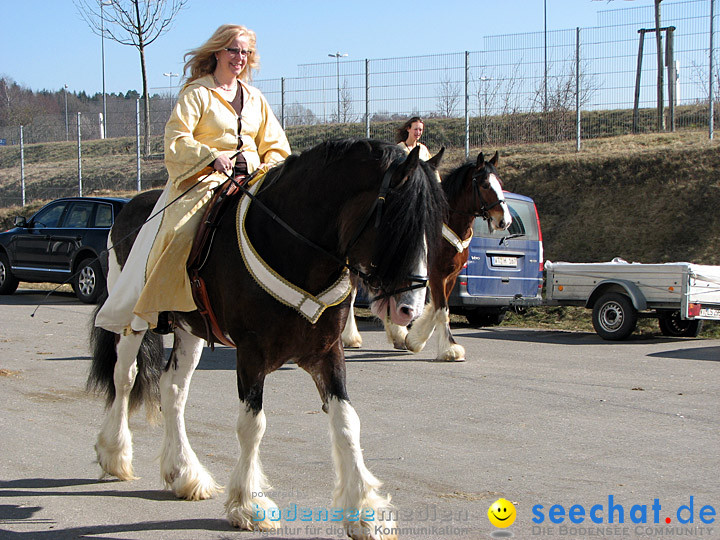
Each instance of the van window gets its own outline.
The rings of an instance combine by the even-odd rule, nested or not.
[[[539,240],[539,235],[534,204],[531,202],[520,200],[506,199],[508,204],[511,216],[513,221],[509,229],[501,231],[497,230],[491,231],[489,225],[485,220],[477,218],[474,223],[474,236],[485,238],[496,238],[499,240],[506,236],[515,235],[521,235],[522,240],[530,240],[535,241]]]

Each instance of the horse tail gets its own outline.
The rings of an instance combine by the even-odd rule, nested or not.
[[[164,350],[162,336],[148,331],[143,337],[137,357],[137,366],[138,370],[129,400],[128,408],[131,413],[144,403],[146,407],[150,418],[154,417],[159,409],[160,398],[159,387],[159,380],[163,371],[164,361]],[[106,395],[106,406],[111,406],[115,398],[114,371],[117,360],[116,344],[121,336],[108,330],[94,326],[95,317],[106,299],[106,297],[96,306],[91,320],[93,325],[91,329],[90,340],[92,355],[91,365],[86,386],[87,390]]]

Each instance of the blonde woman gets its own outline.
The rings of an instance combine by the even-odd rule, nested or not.
[[[203,45],[186,53],[184,74],[187,78],[165,130],[164,144],[165,162],[169,178],[164,191],[151,215],[182,194],[181,198],[167,208],[161,216],[147,223],[140,232],[122,272],[111,286],[113,274],[120,271],[109,265],[109,297],[97,316],[95,325],[120,334],[154,328],[159,334],[171,331],[166,314],[172,311],[188,312],[196,309],[186,268],[186,263],[205,205],[212,196],[212,190],[227,179],[226,174],[245,175],[280,162],[291,153],[285,133],[261,92],[248,84],[253,70],[259,67],[255,33],[241,25],[222,25]]]
[[[424,130],[424,123],[421,117],[415,116],[404,123],[401,127],[396,130],[396,143],[408,154],[415,146],[420,146],[420,159],[425,161],[429,160],[431,156],[426,146],[419,142]]]

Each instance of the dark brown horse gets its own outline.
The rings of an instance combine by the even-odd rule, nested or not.
[[[266,495],[267,484],[257,454],[266,423],[262,405],[264,378],[290,360],[311,374],[321,398],[323,410],[329,415],[336,479],[332,508],[343,508],[342,520],[352,538],[393,538],[397,528],[379,510],[390,501],[376,492],[380,484],[364,465],[359,439],[359,420],[348,400],[345,383],[345,361],[340,335],[348,313],[349,270],[368,280],[374,309],[404,324],[419,314],[424,303],[427,245],[436,245],[446,209],[434,164],[420,161],[416,150],[406,156],[395,145],[365,140],[324,143],[295,157],[269,172],[262,184],[255,184],[253,201],[247,196],[221,219],[210,254],[201,273],[222,331],[237,345],[237,383],[240,402],[237,435],[240,445],[239,458],[227,488],[226,513],[231,524],[244,529],[266,530],[278,527],[269,517],[276,506]],[[147,331],[120,336],[96,327],[93,338],[95,344],[89,385],[107,392],[109,408],[96,444],[98,461],[105,473],[123,479],[133,479],[131,438],[127,413],[143,398],[160,402],[166,428],[159,462],[164,483],[179,497],[194,500],[212,497],[219,489],[190,446],[185,431],[183,415],[190,379],[203,351],[204,325],[197,312],[174,314],[176,322],[172,355],[166,364],[156,336]],[[157,196],[142,195],[119,215],[111,239],[118,240],[122,230],[144,223]],[[123,265],[129,247],[122,244],[116,264]]]
[[[465,357],[465,349],[454,341],[449,324],[448,299],[457,278],[468,258],[468,248],[473,232],[473,226],[476,216],[485,219],[491,228],[503,230],[510,226],[512,219],[503,195],[501,182],[496,167],[499,158],[497,152],[489,161],[485,161],[483,153],[479,153],[476,163],[469,162],[453,170],[441,183],[450,209],[448,218],[443,228],[443,237],[431,250],[434,254],[429,271],[429,284],[431,300],[420,317],[409,330],[383,318],[388,338],[395,348],[420,352],[436,329],[438,337],[438,351],[436,359],[443,361],[462,361]],[[352,310],[342,337],[345,346],[360,346],[362,339],[355,328]]]

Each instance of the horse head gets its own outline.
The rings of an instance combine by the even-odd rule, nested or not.
[[[502,184],[496,168],[499,158],[497,150],[494,155],[489,161],[485,161],[484,154],[480,151],[475,166],[471,169],[470,178],[473,193],[472,198],[473,210],[476,215],[487,220],[491,228],[495,230],[505,230],[511,225],[512,219],[502,189]]]
[[[373,217],[366,225],[355,247],[349,254],[357,260],[365,275],[364,279],[369,293],[371,311],[380,318],[388,317],[397,325],[405,326],[422,313],[424,305],[427,276],[428,245],[433,245],[440,232],[445,210],[445,203],[437,179],[436,163],[429,164],[419,159],[419,147],[405,156],[392,146],[385,149],[387,155],[381,171],[381,187],[372,191],[375,201],[371,204],[369,212]]]

